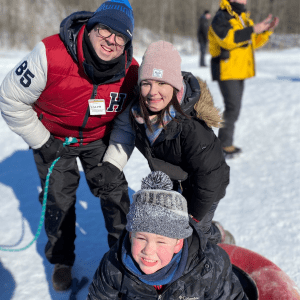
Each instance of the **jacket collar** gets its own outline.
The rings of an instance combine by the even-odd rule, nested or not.
[[[188,243],[188,247],[189,251],[188,258],[186,265],[185,274],[189,273],[195,266],[199,264],[199,263],[205,256],[205,251],[207,243],[207,239],[203,233],[201,232],[203,231],[198,230],[196,226],[195,227],[196,223],[192,218],[189,219],[191,227],[192,225],[193,230],[193,234],[187,239]]]
[[[225,10],[227,10],[228,13],[233,16],[238,18],[238,14],[233,11],[230,3],[228,0],[221,0],[220,5],[220,9]]]
[[[189,222],[193,229],[193,233],[194,232],[196,233],[195,237],[196,236],[198,240],[199,247],[196,247],[203,253],[204,253],[208,240],[205,236],[203,232],[197,228],[197,223],[191,218],[189,218]]]
[[[234,12],[230,3],[228,0],[221,0],[220,4],[220,8],[221,10],[225,10],[232,16],[238,20],[239,20],[239,15],[235,12]],[[244,17],[247,19],[251,18],[250,17],[250,13],[242,13],[241,15],[242,19]]]
[[[83,11],[81,12],[76,12],[67,17],[61,22],[60,27],[60,34],[59,32],[60,37],[63,42],[69,53],[76,62],[78,62],[77,51],[78,51],[77,47],[77,43],[78,35],[83,26],[93,14],[92,12],[87,12]],[[80,40],[81,42],[82,40],[82,35]]]
[[[195,103],[199,100],[201,92],[199,83],[197,79],[192,73],[183,71],[182,74],[185,85],[185,92],[184,97],[181,103],[181,107],[184,112],[188,115],[190,115],[194,109],[194,107]]]

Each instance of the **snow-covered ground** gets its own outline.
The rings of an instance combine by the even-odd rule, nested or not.
[[[231,170],[231,180],[226,196],[221,202],[217,210],[215,218],[234,234],[238,245],[257,252],[277,264],[300,288],[300,155],[299,151],[300,147],[300,47],[274,52],[261,51],[256,53],[257,76],[246,81],[242,110],[237,125],[235,143],[243,149],[243,155],[233,160],[228,160]],[[41,207],[38,201],[39,180],[31,151],[23,140],[8,129],[0,115],[0,246],[18,244],[16,248],[22,248],[32,240],[38,229],[41,211]],[[28,300],[68,299],[70,292],[57,293],[52,289],[51,278],[53,266],[48,263],[44,255],[46,237],[43,228],[40,237],[30,248],[20,252],[0,252],[0,300]],[[91,195],[83,175],[77,194],[77,221],[76,260],[73,270],[73,275],[78,278],[86,276],[91,280],[102,256],[108,249],[103,218],[98,199]],[[209,68],[199,68],[198,56],[182,56],[182,69],[191,72],[207,81],[217,106],[223,109],[222,98],[216,82],[212,82]],[[146,176],[149,171],[146,161],[138,151],[135,151],[125,169],[131,192],[139,190],[141,178]],[[22,52],[0,52],[0,83],[9,70],[15,66],[26,53]],[[78,295],[79,300],[85,299],[87,292],[87,286]]]

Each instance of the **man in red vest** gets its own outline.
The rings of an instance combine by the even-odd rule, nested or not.
[[[60,157],[54,168],[50,179],[45,217],[45,228],[48,238],[45,250],[46,258],[55,266],[52,278],[54,289],[59,291],[69,289],[72,279],[71,270],[75,260],[74,246],[76,217],[75,213],[76,191],[78,187],[80,175],[76,158],[80,160],[92,193],[100,199],[106,227],[108,231],[108,243],[110,247],[115,243],[125,226],[129,206],[128,185],[124,175],[118,168],[111,164],[106,167],[106,184],[104,188],[89,176],[89,171],[101,162],[108,145],[113,121],[130,103],[133,88],[137,81],[138,62],[133,58],[132,37],[134,22],[132,9],[128,0],[112,0],[104,2],[95,12],[76,12],[65,19],[60,26],[60,33],[46,38],[40,42],[36,46],[4,79],[0,88],[0,106],[3,118],[11,129],[23,138],[33,150],[34,157],[41,182],[42,190],[39,199],[42,204],[46,177],[49,168],[55,159]],[[76,137],[78,142],[69,146],[63,146],[66,137]],[[109,182],[110,174],[117,174],[116,180]]]

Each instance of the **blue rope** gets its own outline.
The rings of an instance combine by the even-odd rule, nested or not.
[[[15,245],[7,246],[0,246],[0,251],[16,252],[21,251],[22,251],[28,248],[37,240],[39,236],[44,222],[46,207],[47,198],[49,183],[50,176],[54,167],[56,163],[60,158],[59,156],[56,160],[54,160],[50,167],[47,175],[45,184],[43,200],[42,211],[38,228],[34,238],[28,245],[22,248],[18,249],[5,249],[7,248],[11,248],[17,246],[21,241],[23,239],[24,233],[23,229],[24,225],[24,221],[23,220],[22,229],[22,234],[21,238]],[[63,146],[78,142],[76,138],[69,137],[71,138],[65,138],[65,143],[64,141]]]

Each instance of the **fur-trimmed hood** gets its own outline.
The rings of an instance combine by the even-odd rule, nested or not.
[[[208,125],[206,126],[218,128],[222,127],[222,122],[223,122],[220,111],[217,107],[215,107],[212,96],[208,87],[205,81],[202,80],[198,77],[196,77],[199,83],[201,92],[199,100],[197,102],[194,106],[195,112],[196,110],[197,117],[203,120]]]
[[[185,94],[181,103],[181,107],[184,113],[188,115],[194,116],[202,120],[206,123],[208,127],[214,127],[218,128],[222,127],[222,120],[220,110],[214,106],[214,104],[212,96],[205,81],[204,81],[198,77],[195,77],[192,73],[183,71],[182,74],[185,84],[186,89]]]

